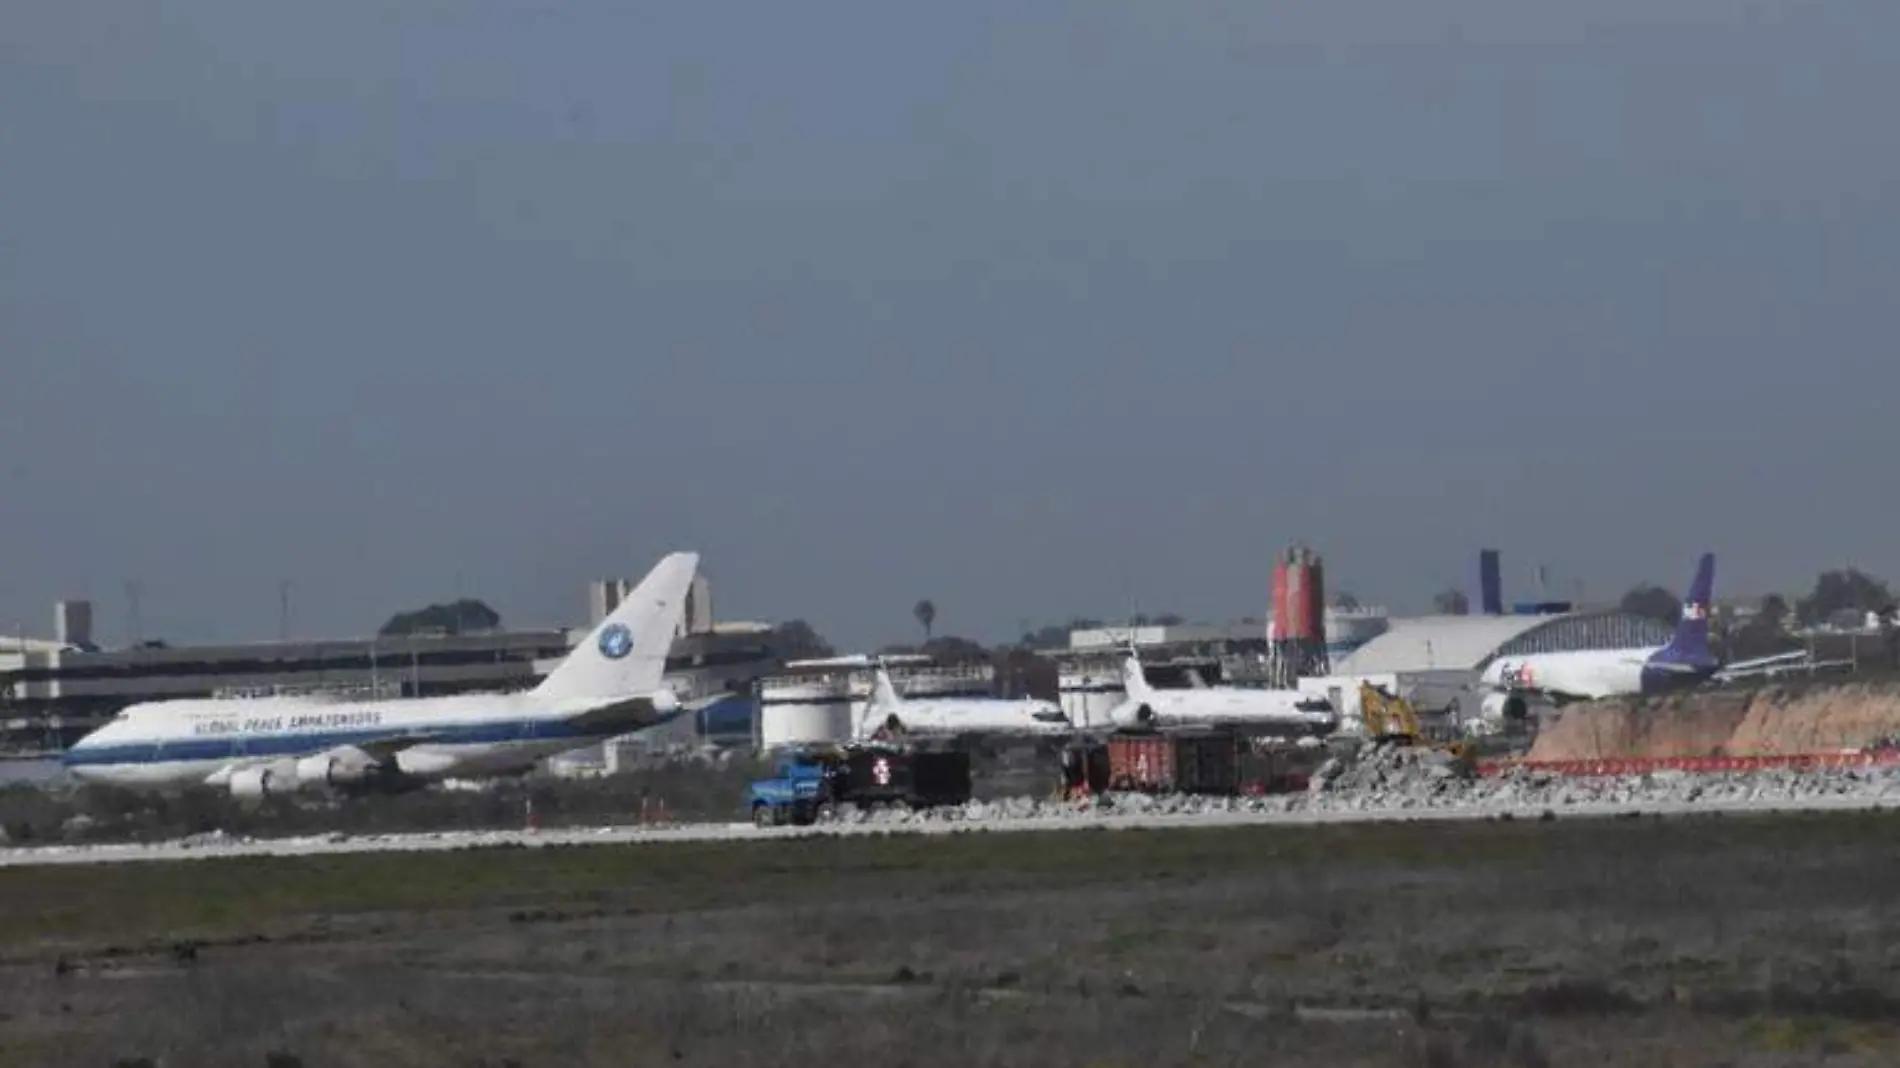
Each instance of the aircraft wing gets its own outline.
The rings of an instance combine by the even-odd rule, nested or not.
[[[349,743],[320,750],[283,755],[258,755],[239,757],[220,767],[202,780],[205,785],[221,787],[227,784],[236,772],[250,767],[273,764],[283,760],[337,753],[349,750],[359,751],[375,763],[382,764],[390,761],[402,750],[434,741],[440,736],[425,729],[362,742]]]
[[[1774,666],[1808,659],[1809,655],[1804,649],[1796,651],[1730,663],[1717,672],[1717,676],[1723,678],[1736,678],[1765,673]]]
[[[570,725],[592,729],[603,727],[631,732],[659,725],[683,714],[688,714],[712,702],[690,704],[673,699],[671,691],[660,691],[660,695],[643,695],[596,706],[569,715],[563,718]]]
[[[436,740],[439,735],[423,730],[408,732],[402,735],[380,738],[365,742],[351,743],[335,748],[344,749],[355,749],[361,751],[379,763],[386,761],[402,750]]]

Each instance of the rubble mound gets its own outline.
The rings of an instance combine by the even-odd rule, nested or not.
[[[1333,757],[1321,765],[1309,782],[1309,792],[1340,791],[1434,791],[1457,780],[1468,780],[1474,777],[1471,766],[1451,753],[1425,747],[1403,746],[1363,746],[1356,751]]]
[[[1900,735],[1900,681],[1885,680],[1877,682],[1773,685],[1746,689],[1721,689],[1642,699],[1619,699],[1582,703],[1562,710],[1543,725],[1527,756],[1534,761],[1775,755],[1865,748]]]

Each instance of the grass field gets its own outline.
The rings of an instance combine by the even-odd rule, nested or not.
[[[1900,930],[1890,903],[1900,891],[1900,816],[1856,815],[958,835],[242,860],[0,871],[0,1064],[315,1065],[360,1066],[872,1063],[896,1065],[1556,1065],[1892,1063],[1900,1053]]]

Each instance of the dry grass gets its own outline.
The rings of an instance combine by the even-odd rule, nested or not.
[[[131,1056],[171,1065],[262,1064],[274,1050],[314,1066],[868,1063],[916,1065],[1458,1065],[1890,1063],[1900,1046],[1893,964],[1900,926],[1888,904],[1900,889],[1899,816],[1852,816],[955,836],[264,860],[0,872],[0,1064],[105,1064]]]

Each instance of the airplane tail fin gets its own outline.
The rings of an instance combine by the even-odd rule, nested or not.
[[[894,709],[903,703],[895,688],[885,665],[880,660],[875,669],[871,706],[879,710]]]
[[[1701,664],[1714,662],[1709,640],[1714,574],[1714,554],[1705,552],[1701,557],[1692,583],[1683,603],[1679,620],[1672,638],[1659,655],[1660,659],[1681,663]]]
[[[681,552],[666,555],[605,619],[551,671],[531,693],[538,699],[621,698],[652,693],[660,689],[667,657],[683,615],[684,603],[697,570],[698,554]]]
[[[1122,673],[1125,693],[1130,700],[1141,700],[1152,692],[1138,658],[1131,650],[1124,662]]]

